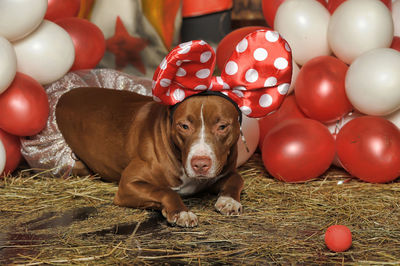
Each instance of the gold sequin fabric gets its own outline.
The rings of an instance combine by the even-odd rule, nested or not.
[[[126,90],[135,92],[142,95],[151,96],[151,89],[152,83],[149,79],[133,76],[111,69],[95,69],[91,70],[82,70],[69,73],[57,81],[45,87],[48,98],[50,110],[49,116],[46,127],[38,134],[30,137],[21,138],[21,153],[31,168],[42,171],[47,170],[50,174],[60,177],[69,175],[75,163],[76,158],[72,151],[65,141],[57,126],[55,112],[56,105],[61,95],[75,88],[82,87],[99,87],[120,90]]]

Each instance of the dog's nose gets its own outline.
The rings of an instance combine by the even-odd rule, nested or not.
[[[191,160],[191,165],[196,174],[203,175],[207,174],[207,173],[211,166],[212,162],[211,163],[211,158],[207,156],[194,156]]]

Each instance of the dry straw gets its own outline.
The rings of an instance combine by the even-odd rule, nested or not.
[[[239,170],[246,181],[242,199],[245,213],[239,217],[226,217],[215,212],[213,208],[217,196],[205,193],[184,201],[200,218],[200,227],[189,229],[168,226],[158,212],[117,207],[111,203],[117,188],[116,184],[103,182],[94,176],[62,178],[47,177],[45,172],[37,174],[30,170],[20,171],[17,176],[9,176],[0,181],[0,264],[24,264],[29,265],[52,264],[87,264],[91,265],[108,264],[220,264],[311,264],[400,265],[400,181],[389,184],[371,184],[352,179],[346,172],[333,167],[317,180],[301,184],[289,184],[272,179],[264,170],[260,157],[257,153]],[[332,253],[326,247],[323,240],[325,229],[334,223],[348,225],[353,234],[353,247],[345,253]]]

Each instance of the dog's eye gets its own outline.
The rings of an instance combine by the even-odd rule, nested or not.
[[[189,128],[190,127],[186,124],[182,124],[184,123],[180,124],[180,127],[185,130],[188,130]]]
[[[220,125],[218,128],[218,130],[223,131],[226,127],[227,129],[227,125],[223,124],[224,125]]]

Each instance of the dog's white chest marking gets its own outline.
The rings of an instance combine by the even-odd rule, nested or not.
[[[203,179],[201,179],[191,178],[186,175],[184,171],[180,178],[182,180],[182,184],[180,186],[176,187],[175,187],[170,188],[175,191],[179,194],[183,196],[193,195],[194,194],[201,191],[217,182],[222,176],[218,176],[213,178]]]

